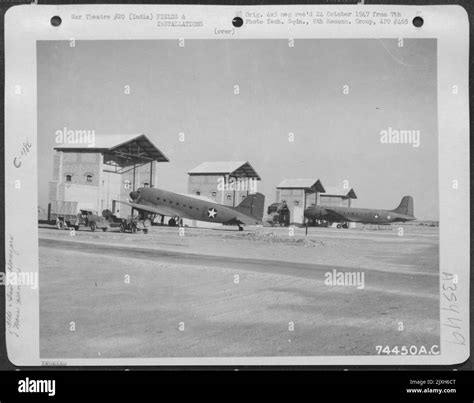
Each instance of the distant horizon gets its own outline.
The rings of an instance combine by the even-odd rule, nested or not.
[[[312,178],[321,180],[323,186],[340,188],[346,179],[357,195],[351,206],[365,208],[394,209],[405,195],[413,196],[417,221],[439,221],[436,44],[435,39],[405,39],[403,48],[398,47],[396,40],[356,39],[306,39],[296,40],[294,49],[284,40],[188,40],[184,49],[171,40],[135,41],[77,41],[73,49],[67,41],[39,41],[37,45],[38,71],[38,166],[39,206],[47,207],[48,183],[52,178],[52,159],[56,131],[65,128],[76,130],[94,130],[96,135],[119,134],[145,134],[171,162],[157,164],[158,188],[186,194],[189,170],[205,161],[248,161],[262,178],[258,190],[266,195],[266,207],[275,201],[276,185],[285,179]],[[394,131],[404,131],[406,137],[398,136]],[[183,133],[185,141],[179,141],[179,133]]]

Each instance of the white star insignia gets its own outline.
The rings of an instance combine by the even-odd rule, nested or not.
[[[392,217],[389,215],[388,214],[387,219],[390,219]]]
[[[375,214],[374,218],[377,219],[379,218],[378,214]]]
[[[217,210],[213,208],[210,208],[208,211],[208,217],[214,219],[217,214]]]

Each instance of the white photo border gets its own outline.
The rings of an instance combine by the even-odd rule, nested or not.
[[[437,38],[439,158],[440,253],[440,354],[427,356],[339,356],[164,358],[67,359],[44,360],[40,358],[39,309],[39,290],[26,287],[13,289],[14,297],[6,291],[7,326],[6,335],[9,361],[18,366],[65,365],[118,365],[122,366],[147,365],[396,365],[448,365],[461,363],[469,358],[469,317],[470,235],[468,221],[470,216],[469,193],[469,92],[468,72],[469,62],[469,23],[466,11],[459,6],[332,5],[251,6],[86,5],[23,5],[10,8],[5,15],[5,223],[6,271],[19,267],[38,273],[37,182],[37,86],[36,41],[69,40],[186,39],[249,39],[278,38],[295,40],[308,38]],[[353,25],[324,26],[248,25],[233,29],[232,36],[217,36],[214,28],[229,27],[233,17],[245,15],[247,11],[265,13],[269,11],[371,11],[397,11],[411,22],[416,15],[424,19],[423,27],[387,25],[383,26]],[[203,26],[165,28],[152,25],[125,23],[119,26],[111,20],[73,20],[70,15],[87,12],[98,14],[132,13],[184,13],[188,20],[204,21]],[[31,143],[31,150],[18,167],[14,162],[19,156],[25,142]],[[53,27],[50,21],[56,14],[62,18],[61,26]],[[16,317],[16,328],[12,328],[11,317]],[[454,310],[456,327],[452,327]],[[458,93],[452,93],[455,85]],[[452,185],[457,180],[457,189]]]

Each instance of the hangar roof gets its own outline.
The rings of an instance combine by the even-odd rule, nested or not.
[[[260,177],[248,161],[218,161],[214,162],[204,162],[187,172],[190,175],[197,175],[228,174],[234,177],[241,177],[254,178],[260,181]]]
[[[110,153],[120,158],[127,160],[133,159],[150,160],[161,162],[169,162],[168,158],[143,134],[121,135],[111,134],[113,135],[94,135],[94,146],[88,146],[86,142],[76,143],[67,143],[58,145],[53,149],[60,151],[101,151]]]
[[[330,187],[326,187],[326,191],[323,196],[337,196],[346,198],[357,199],[357,197],[353,188],[349,189],[343,189],[342,187],[328,186]]]
[[[286,179],[281,182],[277,187],[279,189],[302,189],[321,192],[325,192],[325,189],[319,179],[309,178],[298,178],[296,179]]]

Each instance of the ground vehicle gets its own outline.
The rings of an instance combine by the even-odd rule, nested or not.
[[[269,206],[267,210],[269,217],[269,223],[273,226],[289,226],[290,222],[290,212],[288,207],[285,201],[281,203],[274,203]]]
[[[115,215],[108,209],[102,212],[102,216],[107,220],[111,228],[119,228],[120,232],[130,232],[135,233],[141,230],[145,235],[148,231],[147,227],[151,226],[151,219],[148,218],[148,216],[142,214],[129,216],[126,219],[120,218]]]
[[[105,232],[111,226],[106,219],[95,214],[90,211],[85,210],[81,210],[78,214],[78,221],[80,225],[89,226],[93,233],[96,229],[101,229]]]
[[[58,229],[64,229],[73,228],[77,230],[82,226],[89,227],[93,231],[100,229],[105,232],[111,226],[106,219],[95,214],[90,210],[82,209],[78,210],[78,202],[61,201],[57,201],[50,204],[48,210],[48,221],[54,222]]]
[[[115,215],[108,209],[102,211],[102,216],[106,219],[109,224],[111,228],[120,228],[121,224],[123,223],[124,219],[120,218]]]

